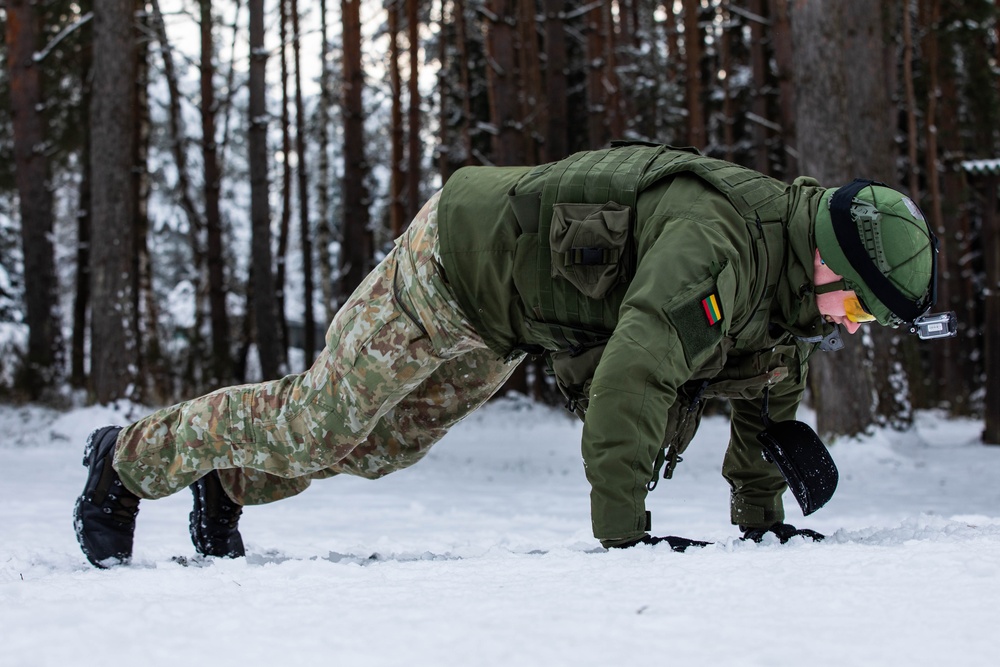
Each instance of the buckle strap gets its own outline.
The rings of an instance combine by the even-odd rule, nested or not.
[[[586,266],[607,265],[616,264],[621,254],[620,250],[616,248],[575,247],[566,252],[561,255],[563,266],[579,265]]]

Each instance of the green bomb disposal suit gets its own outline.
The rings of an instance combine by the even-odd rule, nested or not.
[[[772,419],[793,419],[803,393],[812,341],[833,330],[819,315],[812,286],[815,213],[825,191],[814,180],[800,178],[792,186],[688,149],[626,144],[602,151],[587,152],[535,168],[468,168],[458,171],[443,189],[438,211],[441,259],[446,277],[467,317],[492,351],[511,360],[523,353],[543,355],[574,410],[584,418],[582,452],[590,484],[594,536],[608,547],[641,537],[651,526],[644,499],[662,472],[667,478],[693,436],[707,397],[728,396],[732,409],[731,439],[722,471],[731,486],[731,522],[747,527],[765,527],[783,519],[781,496],[786,486],[777,468],[763,459],[756,437],[761,428],[762,394],[767,387]]]

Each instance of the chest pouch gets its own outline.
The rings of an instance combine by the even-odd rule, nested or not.
[[[566,279],[585,296],[595,299],[601,299],[617,285],[628,280],[628,274],[625,270],[625,252],[629,234],[630,208],[612,201],[601,204],[555,204],[549,234],[549,242],[551,258],[551,277]]]

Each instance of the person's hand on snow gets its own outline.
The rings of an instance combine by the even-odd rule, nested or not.
[[[777,522],[769,527],[762,527],[748,528],[741,525],[740,529],[743,533],[742,540],[751,540],[756,543],[760,543],[767,533],[771,533],[778,537],[782,544],[788,542],[792,537],[799,536],[810,538],[814,541],[822,541],[826,536],[813,530],[809,529],[797,529],[793,525],[781,522]]]

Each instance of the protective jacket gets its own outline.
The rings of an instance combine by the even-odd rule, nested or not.
[[[731,520],[743,526],[766,526],[783,519],[781,495],[786,485],[775,467],[764,460],[757,442],[763,393],[768,390],[770,415],[774,420],[792,419],[804,390],[808,357],[817,339],[830,330],[818,313],[812,288],[815,212],[824,190],[809,178],[789,185],[730,163],[663,146],[624,145],[601,151],[584,152],[541,167],[506,168],[472,167],[456,171],[444,188],[438,210],[443,270],[461,306],[487,344],[499,355],[512,358],[523,352],[544,356],[573,409],[584,418],[582,452],[591,491],[593,534],[607,546],[634,539],[651,528],[644,500],[662,471],[667,478],[696,430],[706,397],[723,396],[730,398],[733,428],[722,472],[731,485]]]

